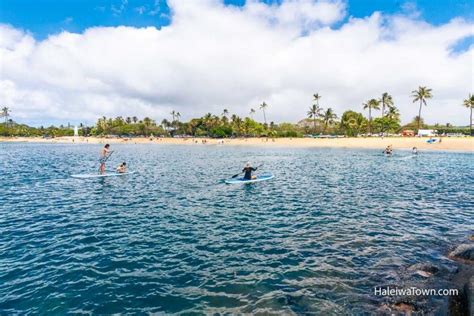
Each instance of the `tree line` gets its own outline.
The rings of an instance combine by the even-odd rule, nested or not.
[[[462,105],[470,109],[470,124],[469,129],[456,128],[448,124],[444,126],[437,124],[430,126],[424,123],[421,115],[423,106],[427,106],[427,101],[433,97],[432,90],[426,87],[420,87],[412,92],[413,103],[418,105],[418,115],[408,124],[401,126],[399,112],[391,95],[385,91],[379,98],[369,99],[361,105],[362,109],[367,111],[367,118],[362,113],[352,110],[347,110],[339,118],[332,108],[324,108],[320,106],[321,95],[317,93],[313,94],[313,103],[308,110],[306,118],[297,123],[284,123],[276,124],[272,121],[267,122],[267,113],[269,106],[266,102],[262,102],[258,107],[262,111],[264,122],[259,122],[254,119],[255,109],[250,109],[248,116],[242,117],[231,113],[225,108],[220,115],[208,113],[198,118],[193,118],[186,122],[181,121],[181,114],[175,110],[170,113],[170,119],[164,119],[159,123],[148,117],[140,119],[136,116],[108,118],[104,117],[99,118],[94,126],[79,125],[79,134],[85,136],[104,136],[108,135],[127,136],[178,136],[185,135],[197,137],[214,137],[218,138],[229,137],[300,137],[310,134],[324,134],[354,136],[365,134],[389,134],[398,133],[405,129],[410,129],[416,131],[422,128],[432,128],[442,132],[472,134],[472,114],[474,107],[474,95],[469,94],[468,98],[464,100]],[[11,111],[8,107],[3,107],[0,113],[0,117],[4,117],[4,122],[0,124],[0,136],[72,136],[74,132],[71,126],[32,127],[22,124],[17,124],[9,119]],[[380,115],[374,118],[374,111],[380,111]]]

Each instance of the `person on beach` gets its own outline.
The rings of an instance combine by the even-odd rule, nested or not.
[[[117,168],[116,171],[119,173],[126,173],[127,171],[127,167],[126,162],[122,162]]]
[[[105,163],[109,157],[112,152],[110,150],[110,146],[111,145],[107,144],[102,149],[100,153],[100,157],[99,161],[100,163],[99,172],[104,175],[106,166]]]
[[[418,150],[417,147],[413,147],[412,150],[412,154],[417,155],[418,154]]]
[[[253,168],[250,163],[251,162],[247,162],[245,166],[242,171],[242,172],[246,173],[244,175],[244,179],[246,180],[250,180],[258,178],[254,175],[252,175],[252,172],[257,170],[257,168]]]

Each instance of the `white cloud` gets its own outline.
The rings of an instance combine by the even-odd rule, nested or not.
[[[312,101],[312,94],[318,92],[323,95],[321,106],[333,108],[340,114],[349,108],[362,111],[361,102],[387,91],[392,94],[405,122],[417,115],[417,108],[410,100],[410,92],[421,85],[433,88],[434,97],[422,111],[426,121],[467,124],[467,112],[460,104],[473,90],[473,48],[466,52],[452,54],[450,47],[459,40],[474,33],[472,24],[456,18],[445,25],[434,26],[407,15],[385,16],[378,12],[364,19],[350,18],[344,22],[345,8],[343,1],[286,0],[280,5],[268,5],[249,0],[244,7],[225,6],[218,0],[196,1],[168,1],[172,14],[171,25],[162,28],[104,27],[91,28],[80,34],[64,32],[41,41],[35,40],[29,33],[4,25],[0,27],[0,103],[13,108],[16,120],[91,122],[103,115],[146,116],[161,120],[173,109],[182,113],[184,119],[209,112],[220,113],[224,107],[240,115],[247,115],[251,107],[255,108],[263,101],[269,103],[268,118],[275,121],[296,121],[304,117]],[[342,24],[336,29],[330,27],[335,23]]]

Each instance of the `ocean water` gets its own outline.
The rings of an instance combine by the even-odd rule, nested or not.
[[[99,179],[73,179],[70,174],[95,172],[100,145],[0,143],[0,313],[62,314],[68,312],[101,314],[120,313],[219,313],[260,312],[334,314],[357,314],[374,311],[387,299],[374,295],[373,287],[404,282],[403,268],[415,263],[426,262],[449,267],[453,264],[444,256],[448,248],[472,233],[474,213],[474,154],[464,153],[422,152],[417,158],[401,150],[389,159],[378,150],[312,149],[215,146],[115,145],[110,166],[126,160],[135,175]],[[276,177],[270,181],[247,185],[225,185],[222,180],[239,171],[247,160],[263,165],[259,172],[272,172]],[[430,298],[428,306],[436,306],[440,299]],[[426,281],[413,279],[421,284]]]

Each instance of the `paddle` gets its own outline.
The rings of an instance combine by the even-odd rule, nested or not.
[[[105,156],[101,162],[101,165],[107,161],[114,152],[115,151],[111,151],[107,156]],[[100,171],[100,165],[98,170]]]
[[[242,170],[241,172],[232,176],[231,178],[235,178],[241,174],[242,173],[244,172]],[[265,164],[262,164],[258,166],[254,169],[257,169],[263,166]]]

